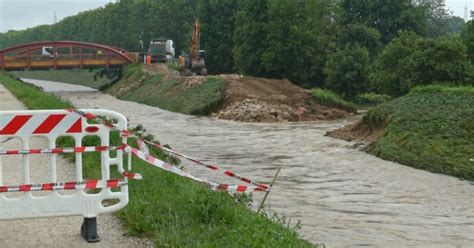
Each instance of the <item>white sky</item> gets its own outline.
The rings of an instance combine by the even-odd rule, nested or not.
[[[0,32],[5,32],[12,29],[17,30],[36,26],[42,24],[52,24],[54,21],[54,13],[56,10],[57,20],[59,21],[65,17],[76,14],[81,11],[92,9],[102,6],[110,2],[114,2],[117,0],[0,0]],[[467,2],[468,8],[470,11],[473,7],[473,0],[446,0],[446,4],[451,11],[457,16],[464,17],[464,9]]]
[[[56,10],[57,20],[59,21],[65,17],[74,15],[81,11],[92,9],[102,6],[110,2],[115,2],[112,0],[0,0],[0,32],[5,32],[12,29],[17,30],[44,24],[52,24],[54,21],[54,13]]]

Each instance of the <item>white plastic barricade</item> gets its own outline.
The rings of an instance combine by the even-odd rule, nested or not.
[[[110,146],[109,140],[111,129],[102,123],[94,124],[88,123],[87,118],[73,111],[65,110],[41,110],[39,111],[0,111],[0,220],[62,216],[82,215],[85,219],[81,229],[81,235],[89,242],[95,242],[99,241],[96,224],[96,216],[100,213],[113,212],[126,206],[129,200],[126,172],[123,163],[124,148]],[[22,173],[22,185],[4,185],[2,157],[5,155],[16,155],[22,157],[22,164],[18,164],[18,173]],[[75,152],[75,181],[69,182],[58,182],[57,169],[57,154],[64,152]],[[101,152],[101,159],[97,162],[97,166],[101,166],[101,179],[83,179],[82,156],[85,151]],[[30,157],[39,154],[50,154],[49,177],[39,182],[32,182],[31,177],[33,164],[30,164]],[[127,119],[122,115],[113,111],[93,109],[81,110],[80,111],[112,120],[119,130],[127,130]],[[67,135],[75,140],[75,148],[56,148],[56,139]],[[30,146],[30,140],[37,136],[46,138],[49,144],[48,149],[38,149]],[[21,149],[15,150],[4,150],[1,143],[15,137],[21,141]],[[95,147],[83,147],[83,137],[92,135],[100,138],[101,146]],[[111,166],[115,166],[125,178],[111,178]],[[11,197],[5,196],[5,192],[21,192],[21,197]],[[103,204],[109,200],[114,200],[116,204],[108,206]],[[62,194],[57,190],[70,190],[73,194]],[[33,194],[33,191],[46,191],[45,195]],[[127,144],[127,137],[121,136],[122,144]],[[111,157],[110,150],[116,150],[115,156]],[[100,188],[100,192],[88,190]]]

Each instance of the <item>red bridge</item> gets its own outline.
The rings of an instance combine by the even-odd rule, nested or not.
[[[127,64],[138,62],[138,53],[130,53],[123,49],[109,46],[91,43],[71,41],[43,41],[19,45],[0,50],[0,70],[42,69],[55,68],[53,69],[64,68],[85,68],[108,67],[115,67]]]

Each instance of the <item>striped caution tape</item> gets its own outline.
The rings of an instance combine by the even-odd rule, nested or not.
[[[162,168],[156,165],[151,161],[158,160],[166,164],[164,167],[168,164],[160,160],[149,156],[148,149],[143,143],[144,142],[164,151],[186,159],[197,164],[201,165],[213,170],[223,170],[215,165],[209,165],[190,156],[180,153],[156,143],[151,142],[144,140],[125,129],[122,129],[104,119],[102,119],[95,115],[90,113],[87,113],[77,109],[67,109],[67,111],[77,113],[77,114],[90,120],[94,120],[109,128],[120,132],[122,136],[136,138],[143,152],[138,153],[138,150],[132,148],[132,154],[134,150],[138,158],[138,154],[144,155],[141,159],[157,167]],[[223,190],[239,192],[256,191],[271,191],[271,187],[265,184],[254,181],[228,170],[224,170],[224,175],[228,176],[252,185],[253,186],[235,185],[212,183],[206,180],[200,179],[193,176],[188,178],[198,181],[210,184],[214,190],[222,191]],[[174,168],[172,172],[180,169],[174,166],[170,165]],[[143,154],[148,152],[148,155]],[[175,173],[179,175],[181,173]],[[146,159],[150,159],[150,161]]]
[[[109,151],[116,150],[123,150],[126,146],[127,145],[122,145],[120,146],[98,146],[76,147],[55,148],[39,149],[34,149],[12,150],[0,150],[0,155],[14,155],[35,154],[50,154],[73,153],[96,152],[106,151],[109,150]]]
[[[191,179],[205,184],[209,186],[212,190],[217,191],[225,191],[242,193],[247,192],[245,193],[254,192],[267,191],[267,189],[256,186],[234,185],[225,184],[221,184],[205,179],[198,178],[194,176],[188,172],[182,170],[177,167],[172,165],[152,156],[132,147],[129,147],[133,155],[154,166],[181,176],[186,177]]]
[[[90,189],[109,188],[116,188],[122,186],[129,184],[128,183],[127,179],[96,180],[77,181],[67,182],[48,183],[40,184],[25,184],[13,186],[0,186],[0,193],[13,192],[19,192],[42,191],[47,191],[70,190]]]
[[[239,175],[233,172],[228,170],[224,170],[215,165],[210,165],[184,154],[177,152],[159,144],[156,144],[151,142],[140,140],[140,142],[145,142],[156,147],[157,148],[169,153],[171,153],[175,155],[186,159],[199,165],[201,165],[212,170],[216,170],[224,171],[223,174],[225,175],[244,182],[258,187],[264,189],[266,190],[264,191],[268,191],[271,189],[267,185],[260,183],[254,181]]]

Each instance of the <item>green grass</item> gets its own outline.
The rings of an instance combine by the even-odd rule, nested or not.
[[[218,108],[222,98],[222,89],[224,85],[224,80],[219,77],[209,77],[202,83],[195,85],[185,85],[180,78],[174,77],[168,78],[161,75],[150,75],[146,74],[141,71],[141,65],[133,65],[125,68],[123,79],[105,91],[121,99],[133,101],[180,113],[196,115],[206,115],[211,113]]]
[[[62,70],[24,71],[14,71],[10,73],[16,77],[37,79],[44,80],[61,82],[73,84],[77,84],[93,88],[98,89],[104,85],[106,85],[112,81],[104,77],[105,78],[97,78],[97,80],[94,80],[94,75],[98,70],[76,69],[62,69]]]
[[[134,158],[133,160],[134,170],[141,173],[145,178],[140,181],[131,181],[129,189],[130,193],[130,203],[126,208],[118,212],[119,217],[131,235],[144,236],[151,238],[157,247],[281,247],[312,247],[309,243],[299,238],[297,231],[282,224],[288,223],[284,218],[262,214],[256,214],[247,209],[244,203],[238,203],[226,193],[216,193],[190,180],[162,171]],[[0,74],[0,81],[30,109],[60,109],[72,107],[72,104],[61,100],[57,96],[42,92],[36,88],[21,82],[5,74]],[[100,159],[98,153],[86,153],[83,157],[84,175],[88,178],[98,178],[100,174],[100,168],[97,163]],[[116,146],[120,142],[118,134],[114,132],[111,136],[111,144]],[[177,161],[155,150],[154,154],[159,158],[169,161]],[[70,139],[62,139],[57,142],[59,146],[72,146]],[[83,145],[97,145],[99,140],[88,138]],[[130,141],[130,145],[134,145],[134,141]],[[68,159],[74,159],[69,154]]]
[[[444,85],[434,84],[436,85],[422,86],[417,86],[411,89],[410,93],[459,93],[474,94],[474,87],[472,86],[456,86],[456,87]]]
[[[388,101],[392,99],[392,97],[387,95],[382,94],[370,93],[364,93],[357,95],[357,96],[355,100],[359,105],[376,105],[381,104]]]
[[[379,157],[433,172],[450,175],[469,180],[474,182],[474,162],[469,159],[474,159],[474,87],[453,87],[429,86],[422,88],[416,88],[410,94],[383,104],[371,110],[364,116],[363,120],[369,127],[386,126],[384,133],[374,145],[371,152]]]
[[[356,113],[357,111],[357,106],[354,104],[343,99],[332,91],[316,88],[315,88],[311,90],[311,92],[312,96],[315,101],[322,105],[339,108],[345,110],[349,112]]]

